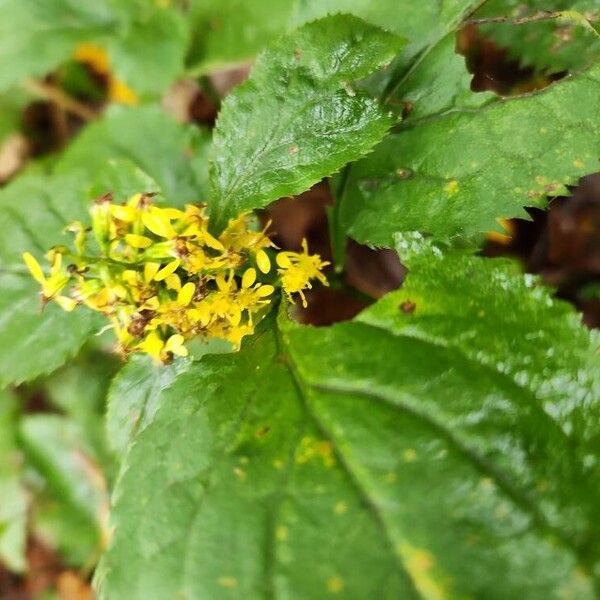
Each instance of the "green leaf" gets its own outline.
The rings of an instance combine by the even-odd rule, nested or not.
[[[108,496],[104,479],[94,457],[93,450],[85,438],[82,428],[70,418],[57,415],[38,414],[25,416],[21,421],[19,435],[20,441],[27,458],[44,480],[48,491],[52,498],[70,508],[87,527],[96,532],[99,547],[108,509]]]
[[[294,2],[287,0],[254,0],[251,4],[244,0],[192,0],[189,19],[193,33],[188,59],[194,70],[202,73],[220,70],[227,67],[241,63],[252,58],[260,50],[279,36],[288,26]]]
[[[20,131],[22,126],[22,112],[27,103],[31,101],[31,97],[25,92],[17,88],[9,90],[7,93],[0,94],[0,145],[10,136]]]
[[[147,355],[133,355],[112,381],[109,391],[106,424],[110,446],[121,456],[124,456],[131,439],[151,422],[158,407],[158,399],[162,390],[169,387],[178,376],[187,369],[189,365],[188,361],[179,360],[168,366],[157,366]]]
[[[41,490],[36,493],[31,509],[30,526],[32,532],[58,553],[62,561],[68,565],[85,569],[91,564],[96,562],[99,551],[99,544],[97,523],[90,521],[88,517],[73,510],[72,506],[57,498],[47,490]]]
[[[0,561],[13,571],[19,572],[24,570],[26,566],[25,549],[27,529],[27,517],[28,499],[26,493],[21,484],[22,457],[18,448],[16,435],[17,417],[17,405],[16,398],[8,392],[4,391],[0,393],[0,543]]]
[[[242,211],[265,206],[277,198],[302,192],[313,184],[369,151],[385,134],[393,121],[368,94],[352,87],[352,82],[363,78],[391,60],[401,44],[398,38],[353,17],[338,16],[323,19],[305,26],[289,37],[284,38],[260,56],[250,78],[225,99],[214,135],[214,148],[211,178],[213,193],[212,213],[217,219],[216,227],[226,225],[227,219]]]
[[[351,168],[338,209],[338,223],[353,239],[374,244],[391,245],[394,232],[418,230],[440,238],[474,234],[496,229],[496,218],[528,217],[522,206],[545,207],[547,195],[567,194],[566,186],[575,184],[580,176],[597,170],[600,153],[600,135],[595,116],[600,108],[600,63],[584,73],[553,85],[539,93],[496,101],[475,109],[460,106],[425,117],[409,118],[369,156]],[[437,73],[433,70],[429,75],[430,86],[437,86]],[[408,92],[414,80],[411,76],[406,83]],[[402,97],[403,89],[401,85],[396,95]]]
[[[42,76],[59,64],[69,58],[77,45],[108,32],[115,26],[114,17],[103,0],[91,3],[82,3],[75,0],[0,0],[0,55],[2,59],[0,66],[0,91],[19,83],[30,76]]]
[[[163,94],[166,88],[178,77],[182,75],[188,43],[189,32],[184,15],[176,10],[162,6],[160,2],[141,2],[113,0],[114,9],[121,14],[119,34],[107,38],[106,45],[116,76],[139,93]]]
[[[281,315],[279,325],[254,336],[239,354],[202,358],[161,393],[155,418],[131,444],[114,497],[115,536],[96,577],[101,598],[170,598],[178,594],[196,598],[324,598],[334,593],[343,598],[477,598],[502,599],[593,598],[592,568],[598,562],[598,431],[600,387],[599,336],[585,331],[572,309],[555,299],[531,277],[519,275],[510,263],[441,252],[414,237],[400,240],[400,252],[411,271],[403,289],[388,295],[353,321],[326,328],[294,326]]]
[[[155,105],[138,108],[114,107],[98,122],[88,126],[68,148],[57,163],[56,172],[61,173],[80,171],[87,182],[92,182],[104,176],[113,182],[115,169],[108,162],[126,160],[151,176],[160,186],[170,204],[180,206],[188,202],[206,201],[208,192],[207,156],[210,139],[208,133],[196,127],[181,125]]]
[[[0,386],[12,382],[19,383],[53,371],[77,352],[86,339],[98,326],[98,317],[85,310],[67,314],[57,306],[49,305],[40,314],[39,286],[28,273],[21,256],[24,251],[30,251],[42,262],[42,255],[53,245],[64,243],[67,239],[62,232],[66,224],[74,220],[86,218],[86,208],[79,190],[77,178],[68,176],[52,179],[32,175],[21,177],[0,192],[0,300],[0,338],[5,341],[0,348]]]
[[[120,362],[114,355],[87,348],[70,362],[44,381],[44,389],[50,404],[63,411],[79,425],[86,441],[94,451],[94,456],[99,462],[106,476],[112,475],[116,466],[109,448],[105,424],[106,398],[111,379],[116,372]]]
[[[482,2],[475,0],[451,0],[440,3],[422,3],[417,6],[410,0],[383,0],[379,2],[368,0],[300,0],[296,18],[296,22],[305,22],[328,14],[349,13],[408,39],[413,47],[411,53],[415,53],[445,34],[449,27],[454,28],[465,16]]]
[[[254,0],[251,5],[243,0],[194,0],[189,17],[194,32],[189,60],[195,71],[202,72],[214,71],[249,60],[258,52],[274,40],[283,32],[331,14],[347,13],[406,38],[411,41],[411,56],[416,53],[446,31],[447,26],[457,23],[468,10],[481,3],[476,0],[451,0],[440,3],[421,3],[417,8],[411,0],[327,0]]]
[[[174,10],[161,7],[159,3],[119,2],[103,0],[83,4],[74,0],[0,0],[0,11],[3,17],[0,23],[0,55],[3,59],[0,68],[0,91],[22,82],[30,76],[42,76],[71,58],[77,46],[83,43],[92,43],[106,49],[116,74],[139,93],[159,94],[182,72],[188,41],[188,36],[183,15]]]
[[[578,70],[600,60],[600,40],[585,28],[572,22],[567,22],[563,19],[549,19],[545,21],[535,21],[515,26],[509,21],[516,18],[521,19],[538,14],[542,11],[553,12],[569,10],[576,11],[588,16],[594,22],[600,14],[598,2],[594,0],[497,0],[492,2],[487,2],[476,16],[483,18],[502,16],[508,17],[507,22],[481,25],[482,33],[502,48],[507,49],[510,57],[518,60],[523,67],[533,67],[536,71],[549,74]]]

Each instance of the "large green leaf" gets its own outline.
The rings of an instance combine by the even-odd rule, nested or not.
[[[363,78],[391,60],[402,44],[398,38],[348,15],[325,18],[300,28],[295,34],[284,38],[260,56],[250,78],[225,99],[214,134],[211,179],[213,190],[212,214],[217,218],[217,227],[242,210],[263,207],[277,198],[302,192],[313,184],[369,151],[385,134],[394,120],[380,108],[378,103],[365,93],[352,87],[352,82]]]
[[[369,156],[351,168],[342,194],[337,217],[340,227],[358,241],[390,246],[394,232],[417,230],[430,233],[439,238],[473,234],[494,229],[498,217],[527,217],[523,206],[545,206],[547,195],[566,193],[566,186],[577,182],[578,178],[597,169],[600,155],[600,131],[596,117],[600,108],[600,63],[584,73],[553,85],[542,92],[489,103],[479,108],[465,108],[465,95],[455,95],[447,90],[431,99],[423,85],[417,88],[426,101],[425,114],[437,104],[441,111],[408,119]],[[413,93],[415,82],[423,81],[425,73],[418,77],[418,66],[396,91],[397,97]],[[430,90],[438,85],[437,71],[427,71]],[[424,68],[430,63],[426,60],[420,64]]]
[[[176,11],[161,7],[159,2],[148,3],[101,0],[85,3],[74,0],[0,0],[0,55],[2,59],[0,66],[0,91],[19,83],[31,76],[42,76],[70,58],[78,45],[84,43],[93,43],[108,49],[110,58],[117,74],[139,93],[159,93],[182,72],[187,43],[187,33],[183,17]]]
[[[101,120],[88,126],[63,154],[56,167],[57,173],[66,173],[76,170],[82,172],[86,181],[90,183],[104,176],[111,182],[115,181],[114,167],[110,165],[110,161],[128,161],[150,175],[159,185],[171,205],[182,205],[187,202],[206,202],[208,190],[207,157],[210,139],[208,133],[196,127],[182,125],[154,105],[139,108],[113,107]]]
[[[401,240],[400,251],[411,270],[403,290],[389,294],[355,320],[324,329],[291,325],[282,314],[278,327],[253,336],[239,354],[201,359],[160,394],[158,412],[129,448],[114,498],[115,537],[98,573],[100,598],[307,598],[465,598],[506,599],[593,598],[593,569],[598,560],[598,504],[600,485],[598,466],[600,375],[598,336],[585,331],[572,309],[556,300],[532,278],[519,275],[511,264],[458,254],[445,255],[414,238]]]
[[[86,209],[76,177],[66,176],[53,179],[32,175],[22,177],[0,192],[0,303],[0,339],[4,340],[0,348],[0,386],[10,382],[18,383],[52,371],[76,352],[98,324],[96,316],[83,310],[68,314],[50,303],[40,314],[39,286],[27,272],[21,256],[24,251],[32,252],[41,262],[43,253],[53,245],[64,243],[67,239],[63,233],[64,226],[75,219],[85,219]]]

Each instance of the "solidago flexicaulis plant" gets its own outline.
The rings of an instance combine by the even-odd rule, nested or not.
[[[151,194],[138,193],[122,204],[113,202],[112,194],[106,194],[95,201],[90,210],[92,220],[91,228],[77,220],[65,228],[74,235],[73,249],[63,246],[52,247],[46,256],[51,265],[48,277],[38,262],[28,251],[23,257],[33,277],[40,283],[42,306],[52,300],[68,312],[82,304],[105,315],[116,335],[118,352],[125,357],[135,351],[147,353],[159,362],[169,363],[175,355],[188,355],[185,341],[197,336],[225,339],[238,349],[243,337],[253,333],[256,324],[275,295],[276,287],[281,287],[291,301],[297,294],[306,307],[305,290],[311,287],[313,279],[328,284],[322,270],[327,264],[317,255],[310,255],[305,240],[301,252],[281,251],[275,253],[276,268],[267,250],[277,251],[267,232],[268,226],[261,230],[252,228],[255,220],[250,213],[242,213],[231,221],[217,238],[209,232],[209,218],[202,204],[187,204],[183,210],[154,205]]]

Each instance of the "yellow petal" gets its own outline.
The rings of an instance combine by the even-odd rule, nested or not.
[[[261,272],[266,274],[270,271],[271,267],[271,262],[268,255],[265,251],[261,249],[257,252],[256,257],[256,263]]]
[[[122,285],[118,284],[110,288],[110,290],[113,294],[122,299],[126,297],[127,295],[127,289]]]
[[[64,296],[57,296],[54,300],[58,303],[60,307],[64,310],[68,312],[72,311],[77,305],[77,303],[74,299]]]
[[[151,239],[147,237],[141,235],[133,234],[128,234],[125,236],[125,240],[128,245],[135,248],[143,249],[149,247],[153,243]]]
[[[112,205],[110,209],[112,214],[116,219],[127,222],[131,222],[135,220],[136,216],[136,209],[131,206],[116,205]]]
[[[156,235],[169,239],[173,238],[177,235],[168,218],[155,211],[147,211],[142,214],[142,221],[147,229]]]
[[[102,48],[90,43],[84,43],[77,46],[74,52],[73,56],[76,61],[90,65],[94,70],[101,74],[108,74],[110,71],[110,66],[108,56],[105,50]]]
[[[291,262],[288,253],[281,252],[277,254],[276,259],[277,264],[282,268],[290,268],[291,266]]]
[[[62,253],[52,250],[47,253],[48,260],[52,260],[51,272],[53,275],[60,272],[62,268]],[[51,255],[53,255],[52,257],[51,259]]]
[[[39,283],[43,284],[46,279],[44,275],[43,271],[38,261],[28,252],[24,252],[22,255],[24,261],[34,279]]]
[[[154,212],[159,211],[161,212],[159,214],[168,219],[173,220],[182,218],[186,216],[185,212],[178,209],[172,208],[156,208]]]
[[[145,264],[144,269],[144,278],[146,282],[150,282],[158,272],[161,264],[157,263],[150,262]]]
[[[161,304],[156,296],[154,296],[150,298],[140,307],[139,311],[140,310],[157,310]]]
[[[215,279],[217,286],[220,291],[228,291],[229,287],[228,283],[222,275],[217,275],[216,279]]]
[[[139,103],[139,98],[137,94],[123,82],[116,78],[111,77],[109,83],[109,96],[110,100],[119,103],[134,106]]]
[[[130,269],[126,269],[121,276],[122,281],[126,283],[130,286],[136,286],[139,282],[139,276],[138,272]]]
[[[170,263],[161,269],[155,274],[154,279],[156,281],[161,281],[172,274],[176,271],[180,264],[180,260],[175,260]]]
[[[203,242],[209,247],[218,251],[224,251],[224,247],[222,243],[207,232],[203,233]]]
[[[165,348],[168,352],[172,352],[173,354],[177,354],[181,356],[188,356],[188,351],[184,344],[184,339],[182,335],[178,334],[173,334],[167,341]]]
[[[136,193],[129,198],[127,202],[127,206],[131,207],[136,208],[139,206],[140,198],[141,200],[142,194],[140,193]]]
[[[153,357],[157,361],[161,361],[161,352],[164,344],[162,340],[157,333],[154,331],[147,335],[147,336],[138,346],[139,349]]]
[[[252,286],[256,280],[256,270],[253,268],[248,268],[244,273],[242,279],[242,288],[248,288]]]
[[[177,274],[173,274],[165,278],[165,282],[167,286],[168,289],[170,289],[178,291],[181,289],[181,281],[178,275]]]
[[[275,290],[274,286],[270,285],[261,285],[256,291],[257,295],[260,297],[266,297],[272,294]]]
[[[182,306],[187,306],[191,301],[195,291],[195,284],[191,282],[187,282],[181,289],[178,294],[177,303]]]

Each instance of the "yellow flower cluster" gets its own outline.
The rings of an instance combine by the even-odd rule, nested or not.
[[[185,341],[197,336],[226,339],[237,349],[243,337],[253,333],[255,325],[271,302],[277,285],[281,286],[289,298],[298,293],[306,306],[304,292],[314,279],[328,284],[321,271],[327,264],[317,255],[309,255],[305,241],[301,253],[285,251],[276,253],[277,271],[273,271],[268,249],[275,248],[265,231],[252,228],[254,218],[246,212],[231,221],[217,238],[209,232],[209,219],[202,205],[186,205],[184,210],[154,206],[151,194],[136,194],[123,204],[114,203],[109,193],[98,199],[91,208],[92,222],[91,228],[78,221],[65,228],[74,235],[74,252],[63,246],[53,247],[46,256],[51,265],[48,276],[31,253],[24,253],[23,258],[32,275],[40,283],[43,306],[51,299],[69,312],[79,305],[85,305],[106,315],[117,337],[119,351],[124,357],[134,351],[146,352],[157,361],[169,363],[175,355],[187,355]],[[89,250],[95,244],[100,251]]]

